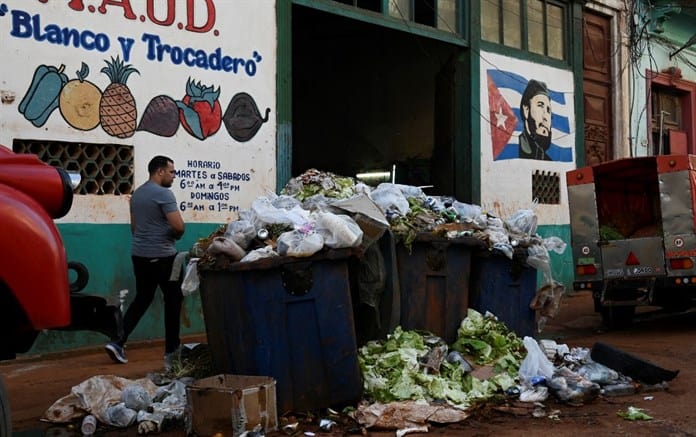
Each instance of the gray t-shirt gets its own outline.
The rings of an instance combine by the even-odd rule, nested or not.
[[[174,233],[166,218],[166,214],[177,210],[176,200],[172,191],[153,182],[148,181],[135,190],[131,198],[130,210],[135,222],[135,228],[133,234],[132,255],[150,258],[157,258],[175,255],[177,251],[175,247],[175,238]]]

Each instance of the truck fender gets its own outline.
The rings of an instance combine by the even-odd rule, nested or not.
[[[52,219],[38,202],[19,190],[0,184],[0,221],[2,228],[0,235],[0,247],[3,253],[0,269],[0,279],[9,289],[21,306],[33,328],[37,330],[67,326],[70,322],[70,290],[66,254],[62,239]]]

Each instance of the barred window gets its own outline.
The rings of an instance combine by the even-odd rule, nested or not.
[[[539,204],[560,204],[560,177],[559,173],[547,171],[542,171],[536,170],[532,176],[532,188],[533,192],[532,197],[537,200]]]

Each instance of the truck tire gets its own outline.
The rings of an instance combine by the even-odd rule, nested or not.
[[[87,269],[85,265],[81,263],[74,261],[69,261],[67,265],[68,265],[68,270],[71,270],[75,272],[77,277],[74,281],[70,283],[70,292],[75,293],[80,292],[87,284],[89,280],[89,274]]]
[[[10,437],[12,434],[12,425],[9,402],[9,398],[2,377],[0,377],[0,437]]]
[[[635,312],[635,306],[603,306],[600,311],[604,327],[610,330],[626,328],[631,326]]]

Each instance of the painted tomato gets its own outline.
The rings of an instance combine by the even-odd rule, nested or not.
[[[221,106],[219,102],[220,88],[215,91],[214,86],[206,86],[189,78],[186,87],[186,95],[182,100],[177,102],[179,110],[179,115],[181,123],[185,130],[198,139],[202,140],[216,133],[220,128],[222,121],[222,113]]]

